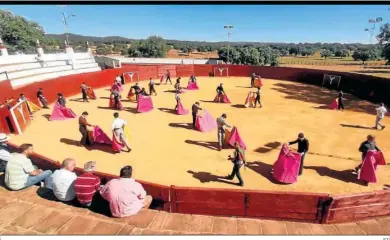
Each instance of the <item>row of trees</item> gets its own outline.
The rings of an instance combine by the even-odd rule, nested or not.
[[[315,52],[320,51],[321,57],[328,58],[333,56],[342,58],[350,56],[357,61],[379,60],[382,56],[390,62],[390,24],[385,24],[381,27],[379,36],[380,44],[369,44],[371,45],[357,44],[323,43],[301,43],[297,44],[289,43],[269,43],[271,44],[239,42],[231,43],[232,46],[229,52],[229,59],[231,63],[238,64],[261,65],[276,65],[278,57],[290,55],[299,56],[309,56],[314,54]],[[160,37],[152,36],[144,40],[132,40],[130,49],[128,46],[126,40],[120,37],[112,37],[113,44],[99,44],[96,50],[98,55],[106,55],[113,52],[117,52],[132,57],[165,57],[169,49],[173,48],[186,52],[190,52],[196,50],[201,52],[212,51],[218,51],[218,55],[222,60],[227,61],[227,55],[226,42],[215,42],[217,43],[188,41],[166,40]],[[58,50],[59,46],[63,46],[64,43],[46,35],[43,29],[38,23],[28,20],[23,17],[13,15],[11,11],[0,10],[0,35],[11,54],[19,51],[25,53],[36,53],[36,40],[38,39],[46,52],[54,52]],[[84,42],[73,44],[75,51],[86,51],[86,46]],[[103,39],[108,42],[109,37]]]
[[[229,62],[234,64],[255,65],[269,65],[274,66],[278,64],[279,51],[273,49],[269,46],[262,46],[257,48],[253,47],[231,47],[228,51],[227,47],[223,47],[218,50],[218,55],[223,61],[227,62],[228,53],[229,53]]]

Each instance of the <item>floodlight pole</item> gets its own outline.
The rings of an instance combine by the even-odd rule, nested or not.
[[[373,27],[370,30],[370,43],[372,43],[372,37],[373,37],[376,25],[376,23],[382,22],[383,18],[382,20],[382,17],[378,17],[375,19],[369,19],[368,21],[369,23],[373,23]]]
[[[71,18],[69,17],[73,17],[77,16],[73,13],[71,15],[67,15],[67,13],[63,12],[62,11],[63,18],[63,22],[65,30],[66,39],[67,45],[69,45],[68,32],[67,19]]]
[[[227,38],[228,51],[227,52],[227,64],[229,64],[229,55],[230,49],[229,38],[231,33],[229,29],[233,29],[233,25],[225,25],[224,28],[227,29],[228,29]]]

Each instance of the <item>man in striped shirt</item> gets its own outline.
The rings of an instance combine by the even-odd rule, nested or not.
[[[92,202],[92,200],[96,192],[100,190],[100,185],[101,183],[99,177],[95,176],[93,173],[96,169],[96,162],[92,161],[88,161],[84,166],[84,173],[77,178],[74,184],[75,188],[76,196],[81,205],[85,207],[90,207]]]

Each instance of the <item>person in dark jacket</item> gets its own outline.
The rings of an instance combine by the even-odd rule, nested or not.
[[[91,140],[89,137],[87,127],[92,125],[88,123],[87,119],[86,119],[88,115],[88,111],[87,113],[86,111],[82,113],[82,114],[79,118],[79,130],[82,135],[82,137],[80,141],[80,144],[84,146],[91,146],[92,144]]]
[[[84,102],[88,102],[87,91],[89,87],[84,83],[86,82],[83,82],[80,87],[81,88],[82,98]]]
[[[37,93],[37,97],[41,103],[43,108],[48,109],[47,102],[47,101],[43,94],[43,89],[41,88],[40,87]]]
[[[239,181],[238,185],[242,187],[243,185],[244,187],[244,183],[240,173],[240,168],[246,163],[245,156],[245,152],[240,146],[238,142],[235,142],[234,145],[235,150],[232,158],[229,154],[228,159],[229,161],[230,159],[233,163],[234,164],[233,169],[231,174],[226,177],[226,179],[232,180],[236,175]]]
[[[309,143],[308,139],[305,138],[303,133],[299,133],[298,136],[297,140],[290,142],[289,141],[289,146],[290,145],[298,143],[298,153],[302,154],[301,155],[301,160],[299,172],[299,175],[302,175],[304,163],[305,156],[309,149]]]
[[[64,98],[62,93],[58,93],[57,95],[58,97],[57,101],[62,107],[66,107],[66,102],[65,98]]]
[[[202,108],[200,108],[200,106],[199,102],[196,102],[196,103],[192,105],[192,120],[193,128],[197,127],[195,126],[196,118],[197,115],[199,110],[202,110]]]
[[[338,110],[342,110],[342,111],[344,110],[343,99],[343,95],[344,95],[342,91],[339,91],[338,96]]]
[[[251,87],[254,87],[254,81],[257,76],[256,73],[252,73],[251,78]]]
[[[375,137],[371,135],[368,135],[367,138],[367,140],[361,143],[359,149],[359,150],[362,154],[362,163],[361,163],[356,167],[355,168],[356,173],[359,171],[362,166],[364,160],[366,156],[368,151],[371,150],[382,151],[376,146]]]

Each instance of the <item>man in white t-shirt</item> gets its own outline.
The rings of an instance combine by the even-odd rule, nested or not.
[[[114,120],[112,124],[112,129],[113,133],[117,139],[121,140],[126,146],[128,150],[126,151],[130,152],[131,150],[126,139],[126,137],[124,133],[124,126],[128,124],[127,123],[125,120],[119,118],[119,113],[115,112],[113,116],[114,116]]]
[[[67,202],[72,201],[76,197],[74,185],[74,181],[77,179],[77,175],[73,172],[76,164],[74,159],[73,159],[68,158],[63,161],[62,165],[62,169],[58,170],[55,171],[52,176],[52,184],[53,192],[57,199],[61,201]]]
[[[385,107],[384,103],[381,103],[381,106],[377,108],[376,109],[377,113],[376,120],[376,124],[374,128],[378,129],[378,125],[381,126],[381,130],[382,130],[386,127],[384,125],[380,124],[380,121],[385,117],[383,116],[387,113],[387,109]]]

